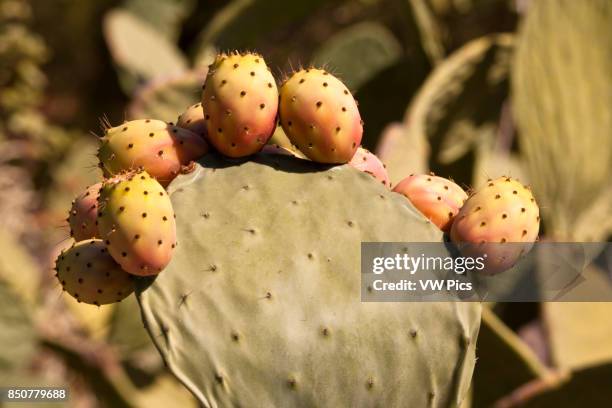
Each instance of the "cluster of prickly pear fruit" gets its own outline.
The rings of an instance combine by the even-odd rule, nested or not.
[[[465,191],[455,183],[450,180],[430,174],[426,175],[411,175],[398,183],[392,190],[403,195],[411,201],[414,206],[444,232],[449,232],[454,219],[468,197]]]
[[[402,181],[392,190],[405,196],[422,214],[443,231],[449,233],[452,241],[463,255],[473,257],[484,257],[484,274],[495,274],[511,268],[521,256],[528,252],[538,237],[540,219],[538,206],[530,190],[518,181],[509,177],[504,177],[494,180],[489,180],[486,186],[469,196],[462,188],[450,180],[430,174],[410,175]]]
[[[453,242],[459,246],[463,253],[473,256],[482,256],[486,254],[486,273],[493,274],[501,272],[513,266],[522,255],[529,251],[538,237],[540,218],[538,206],[530,190],[518,181],[510,177],[502,177],[494,180],[489,180],[485,186],[471,195],[459,212],[452,226],[450,235]]]
[[[134,120],[106,129],[97,157],[106,179],[88,189],[74,200],[68,218],[71,234],[77,243],[57,259],[57,276],[65,290],[81,301],[98,305],[119,300],[130,292],[130,276],[145,276],[158,274],[168,265],[177,242],[174,211],[169,197],[164,188],[181,172],[190,170],[190,164],[208,152],[210,144],[217,152],[230,157],[242,157],[257,153],[299,156],[299,152],[267,144],[276,128],[278,114],[282,128],[291,142],[311,161],[329,164],[345,164],[371,175],[373,179],[390,188],[390,181],[384,165],[375,155],[360,146],[364,126],[356,102],[344,83],[325,70],[310,68],[296,71],[283,84],[279,93],[274,79],[262,56],[252,53],[219,54],[211,66],[203,87],[202,102],[190,106],[178,118],[177,125],[153,119]],[[509,178],[491,181],[486,189],[467,199],[466,193],[453,182],[433,175],[415,175],[402,180],[393,190],[409,199],[429,220],[451,236],[455,243],[508,242],[532,243],[537,236],[539,224],[538,208],[530,192],[517,182]],[[527,247],[518,253],[492,252],[490,270],[495,271],[514,263]]]
[[[169,262],[176,244],[175,219],[169,196],[159,182],[143,170],[133,170],[123,172],[90,187],[74,200],[69,219],[75,243],[71,248],[61,254],[56,261],[56,275],[65,290],[79,301],[99,305],[119,301],[132,292],[133,284],[130,276],[154,275],[162,271]]]

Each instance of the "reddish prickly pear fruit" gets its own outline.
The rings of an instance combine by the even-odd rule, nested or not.
[[[208,150],[208,145],[200,136],[188,130],[158,120],[146,119],[144,120],[133,120],[107,130],[98,153],[99,160],[103,168],[108,175],[115,175],[121,172],[142,167],[165,186],[180,173],[181,167],[205,154]]]
[[[203,109],[201,103],[198,103],[191,106],[184,112],[178,117],[176,125],[181,128],[189,130],[199,135],[205,139],[207,134],[206,126]]]
[[[465,191],[455,183],[447,179],[432,175],[411,175],[398,183],[393,190],[394,191],[403,195],[422,213],[443,231],[448,232],[456,216],[468,197]]]
[[[176,243],[176,229],[173,208],[169,197],[160,184],[145,171],[133,171],[118,175],[105,181],[98,200],[98,226],[100,238],[104,240],[112,257],[119,263],[124,270],[135,275],[145,276],[158,274],[170,262]]]
[[[56,260],[56,276],[64,289],[78,301],[98,306],[118,302],[134,292],[134,280],[132,276],[123,270],[112,258],[102,240],[96,239],[91,239],[78,242],[70,248],[61,253]]]
[[[486,256],[485,268],[484,273],[493,274],[501,272],[512,267],[520,257],[530,250],[538,235],[540,219],[538,206],[530,190],[518,181],[509,177],[503,177],[490,181],[467,200],[454,221],[451,231],[451,239],[466,256]]]
[[[359,147],[355,154],[348,164],[361,171],[368,173],[378,180],[384,185],[390,187],[390,181],[385,166],[378,158],[378,157],[365,148]]]
[[[97,223],[97,200],[102,183],[98,183],[88,187],[85,191],[75,198],[72,203],[68,218],[68,222],[70,227],[70,234],[76,241],[80,241],[93,238],[98,236]]]
[[[278,90],[274,79],[263,58],[259,55],[250,53],[242,54],[218,54],[209,71],[204,86],[202,101],[209,141],[221,153],[230,157],[244,157],[260,151],[270,138],[275,130],[278,107]]]
[[[282,86],[280,92],[280,104],[279,111],[281,124],[285,133],[291,141],[295,145],[311,160],[323,163],[347,163],[353,158],[361,142],[363,131],[363,125],[356,102],[347,87],[338,79],[324,70],[318,69],[303,69],[294,73]]]

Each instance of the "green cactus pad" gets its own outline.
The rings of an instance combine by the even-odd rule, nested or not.
[[[612,122],[610,111],[612,100],[612,3],[607,0],[574,1],[573,0],[533,2],[518,36],[516,55],[512,73],[512,109],[517,123],[521,151],[526,161],[528,173],[536,195],[542,206],[544,223],[548,235],[560,241],[604,241],[612,232],[612,185],[610,178],[612,168]],[[558,27],[567,27],[561,33]]]
[[[457,303],[361,303],[360,248],[361,241],[442,241],[442,234],[399,194],[393,193],[369,175],[348,166],[328,167],[286,156],[258,154],[250,161],[229,161],[213,155],[206,156],[192,174],[179,176],[169,187],[181,240],[167,269],[154,279],[143,279],[138,296],[146,327],[168,366],[206,407],[227,406],[414,406],[457,406],[468,389],[475,361],[475,344],[480,322],[480,304]]]

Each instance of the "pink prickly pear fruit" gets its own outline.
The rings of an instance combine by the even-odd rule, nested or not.
[[[134,291],[134,279],[117,264],[108,252],[103,240],[95,239],[90,239],[78,242],[70,248],[62,252],[57,258],[55,269],[57,278],[65,290],[78,301],[99,306],[101,305],[119,302]]]
[[[448,233],[456,216],[468,197],[465,191],[455,183],[445,178],[433,175],[411,175],[398,183],[393,190],[394,191],[403,195],[426,217],[443,231]]]
[[[107,130],[98,153],[98,157],[102,167],[107,175],[111,176],[126,171],[142,167],[160,182],[163,186],[167,186],[180,172],[181,167],[202,156],[208,151],[208,145],[201,137],[189,130],[178,127],[159,120],[144,119],[130,121]]]
[[[203,88],[202,101],[209,142],[221,153],[230,157],[245,157],[260,151],[270,138],[275,130],[278,107],[278,91],[274,78],[261,55],[251,53],[241,54],[219,54],[210,68]]]
[[[170,198],[159,182],[144,171],[131,171],[114,177],[105,181],[98,200],[98,227],[100,236],[105,242],[111,255],[124,270],[132,274],[141,276],[154,275],[162,271],[170,261],[176,244],[176,228],[174,214]]]
[[[353,167],[361,171],[368,173],[381,182],[384,186],[390,187],[390,181],[384,164],[380,161],[378,157],[365,148],[359,147],[353,157],[348,164]]]
[[[334,164],[347,163],[353,158],[361,142],[363,131],[363,123],[355,100],[345,85],[337,78],[322,69],[303,69],[294,73],[282,86],[280,92],[280,104],[279,111],[282,128],[291,141],[295,145],[310,159],[317,162]]]
[[[204,117],[204,112],[201,103],[198,103],[191,106],[184,112],[178,117],[176,126],[181,127],[179,128],[187,129],[199,135],[204,138],[206,138],[207,132],[206,125]]]
[[[73,200],[69,215],[67,219],[70,227],[70,234],[77,242],[97,237],[98,236],[97,221],[97,200],[102,183],[98,183],[90,186]]]
[[[459,212],[451,229],[451,239],[465,256],[485,257],[485,268],[482,272],[490,275],[504,271],[515,265],[519,258],[530,250],[533,244],[537,240],[540,221],[539,208],[530,190],[518,181],[509,177],[502,177],[497,179],[488,181],[487,185],[471,195]]]

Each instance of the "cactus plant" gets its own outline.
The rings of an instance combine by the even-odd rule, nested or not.
[[[513,109],[518,126],[521,152],[525,156],[529,178],[543,206],[543,217],[547,232],[557,240],[604,240],[612,231],[612,220],[609,216],[612,206],[612,184],[609,179],[612,169],[612,121],[609,116],[612,103],[612,82],[609,77],[612,70],[612,4],[605,0],[593,0],[574,2],[570,0],[533,2],[518,36],[516,58],[512,73]],[[557,28],[561,26],[568,26],[561,36]]]
[[[319,49],[315,53],[312,60],[314,66],[326,66],[333,72],[341,73],[343,80],[349,89],[357,90],[364,83],[386,68],[395,64],[401,56],[401,46],[391,32],[383,25],[371,22],[366,22],[353,25],[337,33],[331,38]],[[361,61],[357,65],[355,61]]]
[[[186,106],[192,105],[198,102],[200,98],[199,89],[206,77],[208,69],[199,67],[180,74],[167,77],[157,78],[148,82],[146,85],[138,89],[128,107],[128,115],[129,119],[139,119],[154,118],[168,122],[173,122],[184,110]]]
[[[159,33],[154,26],[141,19],[131,12],[126,10],[117,9],[109,12],[104,18],[104,33],[109,50],[115,62],[120,68],[120,78],[122,87],[130,93],[139,86],[154,78],[179,74],[187,69],[186,59],[175,45]]]
[[[251,161],[230,161],[208,154],[192,174],[179,176],[169,188],[177,216],[177,228],[182,240],[168,269],[154,280],[144,280],[139,290],[139,300],[146,327],[169,368],[189,388],[204,406],[369,406],[379,404],[387,406],[442,406],[459,405],[469,386],[474,363],[474,348],[480,320],[480,305],[471,303],[361,303],[359,250],[361,241],[442,241],[442,233],[418,213],[403,197],[396,195],[368,175],[346,166],[327,167],[287,156],[260,154]]]
[[[470,154],[476,145],[486,143],[488,139],[495,137],[503,102],[508,97],[508,90],[510,59],[513,49],[513,36],[508,34],[495,34],[471,41],[456,51],[433,71],[414,98],[405,115],[406,132],[411,134],[397,144],[398,154],[410,149],[409,141],[417,137],[427,139],[435,156],[430,158],[430,168],[437,173],[452,175],[454,179],[461,183],[469,184],[472,178],[471,164],[473,160]],[[389,162],[390,172],[394,172]]]

